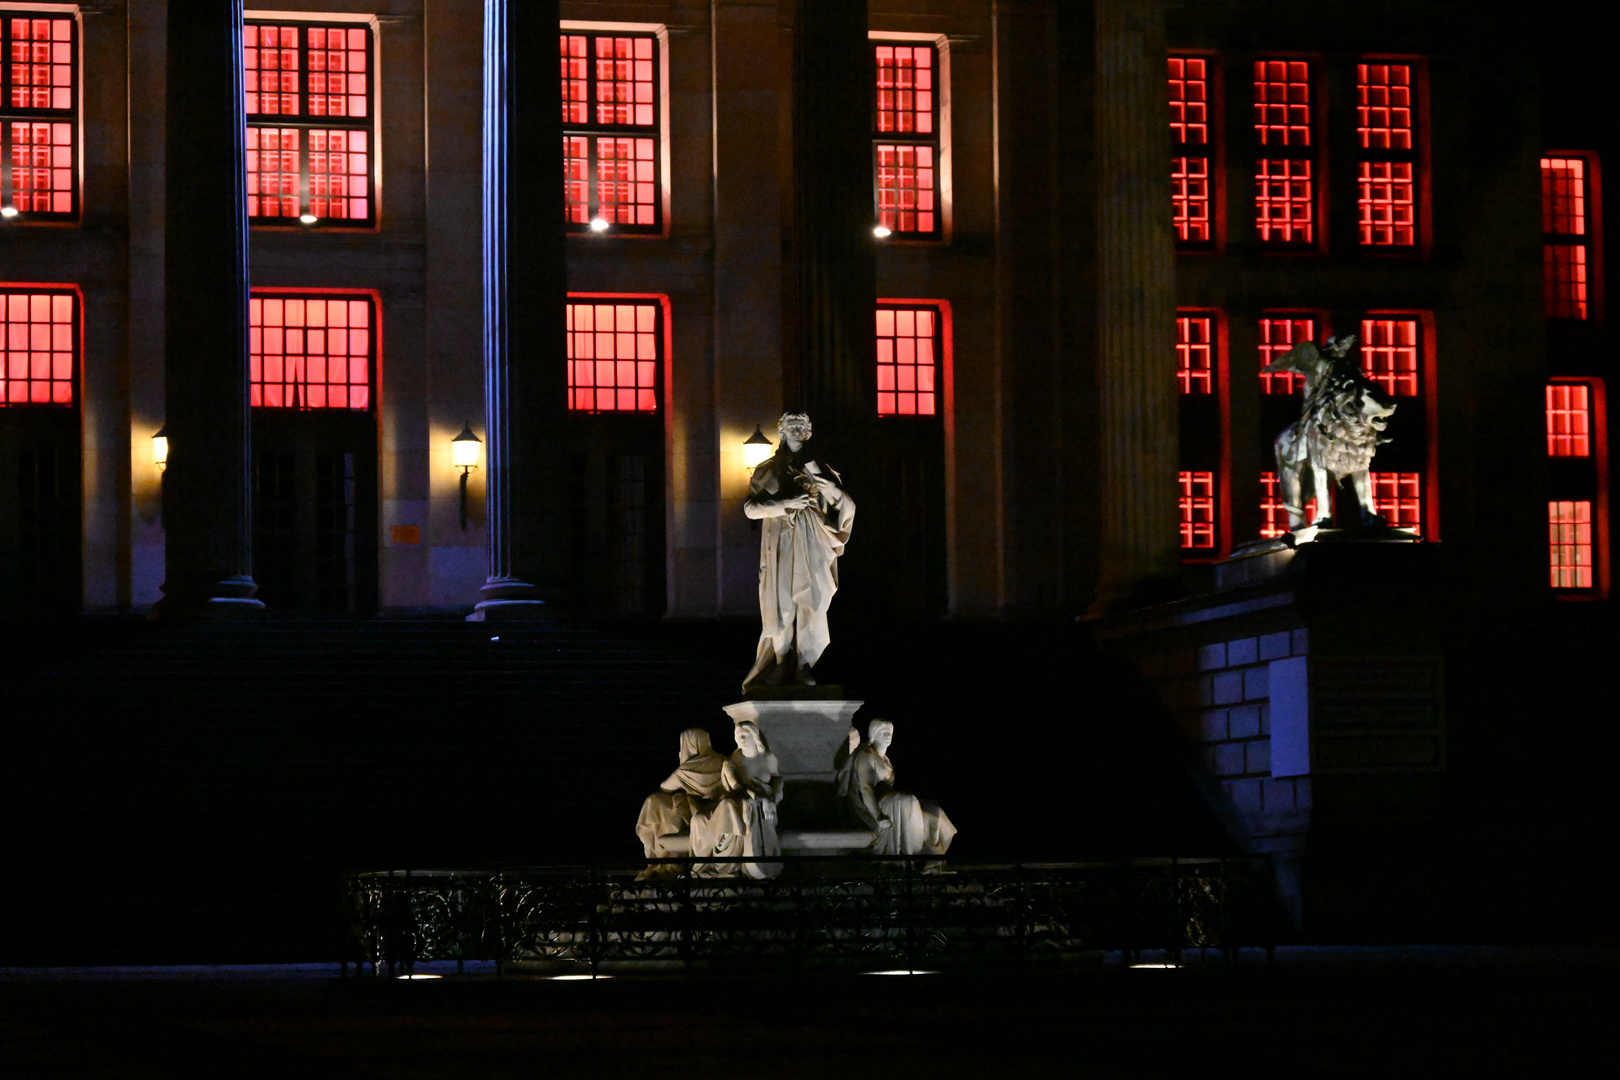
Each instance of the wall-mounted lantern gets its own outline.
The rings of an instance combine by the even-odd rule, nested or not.
[[[468,477],[471,470],[478,467],[481,450],[481,441],[471,429],[469,421],[464,424],[463,431],[451,441],[452,461],[455,467],[461,470],[460,483],[460,524],[463,531],[468,529]]]
[[[756,424],[756,430],[743,444],[743,454],[746,468],[751,475],[755,469],[772,455],[773,449],[771,442],[763,434],[760,426]]]
[[[169,450],[169,442],[166,432],[166,425],[164,425],[152,436],[152,445],[153,463],[160,472],[165,472]]]

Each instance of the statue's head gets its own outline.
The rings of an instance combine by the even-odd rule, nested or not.
[[[684,761],[713,752],[709,734],[706,730],[698,728],[684,730],[680,737],[680,760]]]
[[[812,423],[807,413],[784,413],[778,421],[777,428],[779,435],[785,440],[802,444],[810,440],[812,436]]]
[[[868,725],[867,734],[867,740],[879,753],[884,753],[892,742],[894,729],[894,725],[889,719],[873,719]]]
[[[754,757],[765,750],[765,742],[756,722],[745,720],[737,722],[734,726],[734,741],[745,757]]]

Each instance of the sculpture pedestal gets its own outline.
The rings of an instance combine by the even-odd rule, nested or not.
[[[785,787],[781,811],[780,837],[784,854],[845,854],[862,850],[871,842],[871,834],[850,821],[835,787],[836,770],[848,748],[847,739],[854,715],[864,701],[843,699],[840,686],[786,688],[762,691],[759,696],[724,707],[733,722],[752,721],[759,727],[771,751],[776,755]]]

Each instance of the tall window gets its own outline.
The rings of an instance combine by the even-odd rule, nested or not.
[[[877,411],[880,416],[935,416],[940,410],[940,390],[938,384],[943,327],[939,309],[934,306],[885,306],[876,310],[877,392]]]
[[[373,384],[377,339],[375,301],[369,294],[309,293],[254,289],[250,301],[250,404],[259,408],[368,411],[374,399]]]
[[[939,116],[940,68],[937,48],[931,43],[881,40],[874,42],[876,77],[873,117],[874,199],[877,222],[897,236],[912,239],[937,239],[943,236],[940,197],[941,145]]]
[[[1267,373],[1262,370],[1259,375],[1260,408],[1259,449],[1260,460],[1269,466],[1274,465],[1273,441],[1277,434],[1299,418],[1300,399],[1304,386],[1304,376],[1294,373]],[[1326,318],[1316,313],[1272,312],[1258,320],[1258,366],[1261,370],[1302,342],[1320,342],[1319,330],[1326,326]],[[1289,532],[1289,521],[1274,468],[1265,468],[1260,475],[1260,536],[1272,538]],[[1308,520],[1315,520],[1315,499],[1308,499],[1305,511]]]
[[[1254,128],[1257,145],[1256,182],[1256,225],[1261,244],[1274,248],[1309,248],[1317,242],[1313,123],[1309,62],[1298,60],[1260,60],[1253,64]]]
[[[1412,250],[1417,245],[1417,217],[1418,147],[1415,135],[1414,69],[1412,64],[1370,62],[1357,65],[1357,128],[1361,159],[1358,164],[1358,200],[1359,242],[1363,247],[1384,250]]]
[[[1289,351],[1297,344],[1316,341],[1317,318],[1294,315],[1265,316],[1259,320],[1259,367],[1263,369]],[[1303,391],[1304,377],[1296,373],[1287,372],[1267,373],[1262,370],[1259,377],[1262,395],[1288,395]]]
[[[659,45],[654,33],[569,31],[560,37],[564,149],[565,220],[568,231],[656,234],[662,231],[659,138]]]
[[[0,286],[0,369],[0,408],[15,406],[72,406],[75,401],[78,376],[79,334],[78,296],[74,290]]]
[[[1183,555],[1208,558],[1217,555],[1222,545],[1221,513],[1223,464],[1225,440],[1217,313],[1205,310],[1179,309],[1176,321],[1177,378],[1179,394],[1180,463],[1178,509]]]
[[[246,159],[249,216],[255,224],[365,226],[375,224],[377,208],[373,182],[376,163],[371,29],[357,24],[247,22],[244,27],[244,72],[247,120]]]
[[[1602,384],[1597,380],[1559,379],[1545,386],[1546,439],[1549,462],[1548,539],[1550,587],[1570,595],[1596,595],[1602,587],[1602,532],[1606,527],[1606,452],[1602,412]]]
[[[608,297],[572,300],[567,305],[568,404],[571,410],[590,412],[657,412],[659,405],[663,351],[662,305],[657,299]]]
[[[10,216],[19,215],[25,220],[71,220],[78,216],[76,92],[76,19],[34,12],[0,11],[0,32],[3,36],[4,59],[0,74],[0,205]]]
[[[1375,509],[1390,525],[1428,534],[1430,508],[1425,507],[1425,487],[1430,466],[1430,403],[1423,363],[1423,323],[1418,317],[1374,315],[1361,321],[1360,356],[1364,375],[1398,403],[1385,434],[1390,441],[1378,449],[1370,476]]]
[[[1598,258],[1596,219],[1595,158],[1588,155],[1565,154],[1541,159],[1544,245],[1544,293],[1546,318],[1587,320],[1592,300],[1598,299],[1595,290],[1589,291],[1589,283],[1595,282]]]
[[[1212,217],[1212,147],[1215,143],[1212,127],[1210,93],[1213,72],[1211,62],[1203,58],[1172,56],[1169,60],[1169,102],[1172,149],[1173,221],[1178,249],[1197,249],[1212,246],[1215,239]]]

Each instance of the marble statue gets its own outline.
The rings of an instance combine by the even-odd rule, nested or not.
[[[889,720],[875,719],[868,725],[867,740],[850,757],[848,770],[838,773],[839,791],[848,801],[861,825],[874,833],[869,852],[886,855],[945,855],[956,833],[955,828],[939,805],[893,790],[895,774],[886,752],[892,743],[894,725]]]
[[[816,685],[812,669],[829,643],[827,612],[838,584],[837,561],[849,540],[856,510],[854,501],[842,488],[842,477],[819,458],[812,442],[812,426],[808,415],[788,412],[777,422],[781,440],[774,455],[755,469],[744,508],[746,516],[762,522],[759,594],[762,626],[756,659],[742,686],[745,694],[759,685]]]
[[[778,807],[782,799],[783,785],[777,758],[768,748],[757,725],[749,720],[735,724],[734,735],[738,749],[726,759],[721,773],[723,796],[709,809],[693,815],[690,825],[691,845],[693,857],[749,858],[782,854],[777,829]],[[734,876],[740,873],[756,879],[774,878],[781,870],[780,862],[697,863],[693,871],[700,876]]]
[[[681,733],[678,768],[661,783],[659,789],[644,800],[635,829],[643,844],[645,855],[649,859],[674,857],[685,853],[672,847],[670,842],[673,838],[685,836],[695,815],[708,812],[725,793],[724,771],[726,759],[713,750],[708,732],[694,727]],[[650,868],[647,874],[659,872],[676,873],[675,864],[661,864],[660,868]]]
[[[1352,335],[1344,338],[1329,337],[1320,349],[1310,342],[1300,343],[1262,369],[1267,373],[1297,373],[1305,377],[1302,417],[1276,437],[1274,448],[1284,504],[1288,512],[1291,533],[1320,523],[1330,515],[1329,488],[1350,477],[1360,507],[1362,525],[1386,524],[1374,508],[1368,469],[1378,445],[1391,441],[1381,436],[1397,404],[1362,374],[1358,365],[1346,358],[1357,339]],[[1317,520],[1306,521],[1301,481],[1307,469],[1311,475]]]

